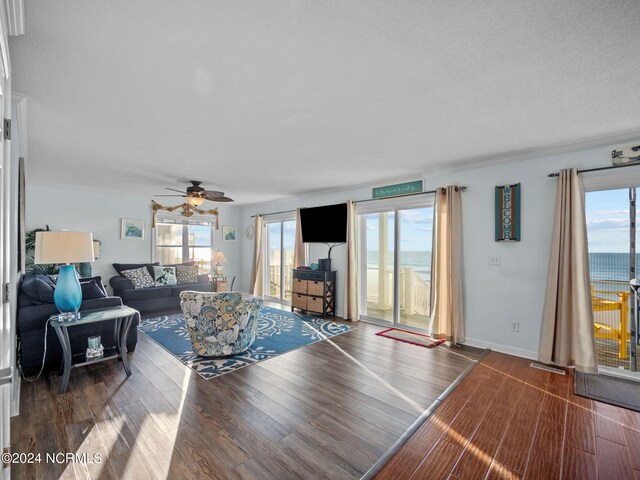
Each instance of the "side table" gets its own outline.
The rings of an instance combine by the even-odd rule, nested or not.
[[[60,320],[57,314],[49,317],[48,322],[55,330],[63,350],[63,375],[58,393],[63,394],[67,388],[71,370],[73,368],[103,361],[113,358],[121,358],[127,377],[131,375],[126,353],[127,349],[126,344],[128,333],[137,310],[126,306],[119,306],[100,309],[81,311],[79,319],[67,320]],[[86,353],[72,353],[69,337],[68,329],[81,325],[96,323],[106,321],[114,321],[114,337],[116,345],[104,349],[104,355],[98,358],[86,359]]]
[[[236,276],[229,277],[225,276],[213,275],[209,275],[210,283],[212,287],[212,292],[219,292],[232,291],[235,281]],[[230,280],[230,285],[228,284]]]

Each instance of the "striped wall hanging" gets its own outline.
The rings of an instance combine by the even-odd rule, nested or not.
[[[495,241],[520,241],[521,237],[520,230],[520,214],[521,192],[521,183],[512,185],[500,186],[495,186]]]

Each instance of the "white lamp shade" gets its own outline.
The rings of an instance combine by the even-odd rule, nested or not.
[[[214,253],[212,260],[214,262],[219,263],[226,262],[226,258],[224,256],[223,252],[222,252],[218,250]]]
[[[95,259],[94,255],[93,236],[91,232],[57,232],[46,231],[42,232],[36,232],[35,253],[34,264],[52,264],[93,262]]]

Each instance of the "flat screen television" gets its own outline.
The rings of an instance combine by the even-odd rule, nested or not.
[[[300,216],[302,239],[304,243],[345,243],[347,234],[347,203],[328,205],[324,206],[300,209]]]

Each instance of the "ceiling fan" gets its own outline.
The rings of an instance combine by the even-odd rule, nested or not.
[[[181,194],[179,195],[175,194],[155,195],[156,196],[180,196],[186,198],[189,204],[195,207],[200,206],[206,200],[214,202],[234,202],[231,198],[224,196],[224,192],[207,190],[200,186],[202,182],[198,181],[190,180],[191,186],[187,187],[185,192],[183,191],[171,188],[167,188],[167,190],[178,192]]]

